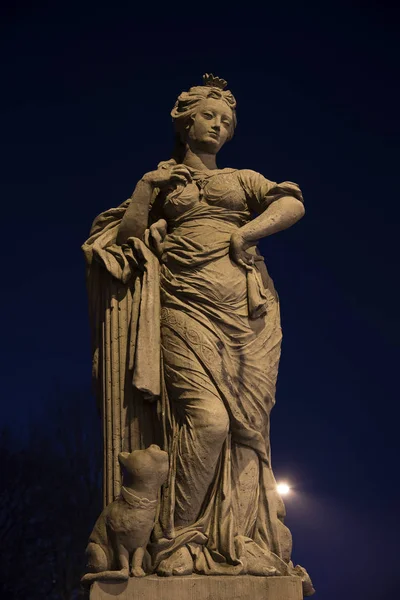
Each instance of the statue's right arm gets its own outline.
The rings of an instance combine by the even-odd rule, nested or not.
[[[147,173],[137,184],[133,193],[131,201],[121,222],[116,241],[118,245],[125,244],[129,237],[138,237],[141,239],[148,225],[148,219],[150,203],[152,197],[154,185]]]
[[[127,242],[129,237],[136,237],[141,240],[148,225],[149,209],[152,196],[155,187],[162,189],[166,186],[173,184],[183,183],[185,185],[191,181],[191,174],[184,165],[176,165],[175,161],[166,161],[160,164],[157,170],[146,173],[138,183],[133,193],[131,201],[121,222],[117,236],[117,244],[121,245]]]

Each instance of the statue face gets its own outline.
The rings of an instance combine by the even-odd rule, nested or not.
[[[210,98],[202,101],[199,106],[188,133],[187,142],[192,151],[201,151],[216,154],[230,136],[232,125],[233,127],[233,116],[232,111],[224,101]]]

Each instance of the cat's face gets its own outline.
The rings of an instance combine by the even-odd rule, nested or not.
[[[118,455],[120,463],[126,472],[132,479],[145,482],[149,481],[153,481],[157,482],[161,485],[166,479],[169,466],[168,454],[157,445],[154,444],[143,450],[136,450],[130,453],[122,452]]]

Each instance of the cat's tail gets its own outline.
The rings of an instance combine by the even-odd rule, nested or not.
[[[81,579],[81,584],[85,585],[89,585],[95,581],[127,581],[129,578],[129,570],[126,568],[119,570],[109,570],[98,572],[86,573]]]

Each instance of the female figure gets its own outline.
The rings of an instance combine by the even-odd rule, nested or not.
[[[153,567],[160,575],[213,574],[300,575],[306,595],[314,592],[306,571],[291,564],[291,534],[283,523],[285,512],[270,465],[269,416],[274,402],[281,338],[278,298],[263,261],[256,249],[257,240],[291,226],[305,214],[299,187],[289,181],[277,185],[252,170],[217,169],[216,156],[224,143],[232,138],[236,124],[235,99],[229,91],[223,91],[227,82],[206,74],[203,86],[194,87],[180,95],[172,111],[177,138],[173,159],[160,164],[157,170],[146,174],[137,185],[130,201],[97,217],[89,239],[84,246],[89,269],[89,290],[94,338],[94,373],[102,408],[105,444],[105,501],[110,502],[119,491],[118,452],[161,441],[170,458],[169,478],[163,489],[158,518],[149,549]]]

